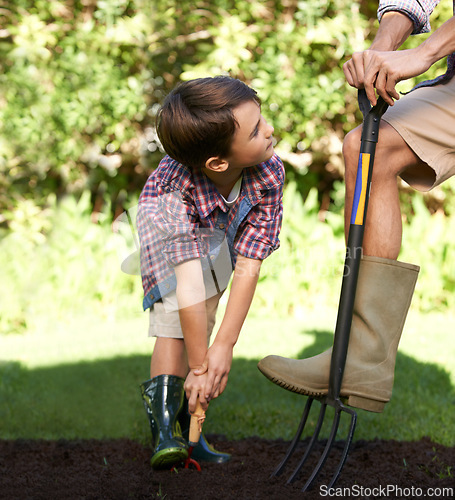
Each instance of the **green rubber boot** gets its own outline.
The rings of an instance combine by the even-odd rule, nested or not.
[[[173,375],[159,375],[141,385],[142,396],[151,427],[154,453],[151,459],[151,466],[155,469],[171,468],[188,457],[187,444],[182,435],[180,425],[177,417],[182,408],[184,395],[184,379]]]
[[[207,462],[220,464],[229,461],[231,457],[231,455],[227,453],[223,453],[215,450],[213,446],[208,443],[203,433],[201,433],[198,445],[194,447],[191,457],[197,461]],[[183,406],[178,418],[182,429],[182,434],[187,442],[189,438],[189,431],[191,415],[188,410],[188,401],[185,395],[183,403]]]

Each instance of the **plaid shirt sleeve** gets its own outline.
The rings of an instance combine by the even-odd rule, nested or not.
[[[278,186],[267,191],[257,205],[252,208],[247,217],[240,227],[239,236],[234,245],[235,251],[239,254],[246,257],[256,259],[263,260],[279,247],[279,234],[281,229],[283,214],[283,202],[284,166],[278,158],[276,161],[276,174],[279,181]]]
[[[378,10],[378,18],[380,22],[385,12],[397,11],[407,15],[412,20],[414,27],[412,34],[419,34],[429,32],[431,28],[430,25],[430,16],[436,6],[440,0],[380,0]]]
[[[150,222],[154,235],[154,239],[160,242],[162,256],[171,268],[186,261],[202,257],[204,253],[201,240],[197,237],[199,224],[197,222],[198,216],[194,205],[187,201],[181,192],[177,191],[160,194],[154,201],[154,208],[150,212]]]
[[[173,267],[186,261],[202,257],[206,252],[203,248],[202,240],[198,236],[199,230],[198,215],[195,206],[187,200],[184,197],[180,192],[173,192],[162,196],[158,199],[159,205],[159,209],[156,216],[155,223],[163,242],[163,255],[169,265]]]
[[[158,169],[149,178],[140,196],[136,221],[140,242],[141,272],[144,289],[146,296],[152,287],[173,275],[173,267],[188,260],[199,258],[204,252],[205,246],[198,234],[199,223],[196,209],[187,188],[188,180],[185,176],[183,171],[175,170],[170,159],[164,158],[161,164],[164,169]],[[172,170],[176,178],[175,185],[171,186],[167,183],[161,184],[162,172]]]

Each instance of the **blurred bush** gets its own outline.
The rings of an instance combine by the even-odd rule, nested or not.
[[[0,229],[0,267],[2,271],[2,283],[0,289],[0,334],[33,331],[47,323],[65,322],[74,317],[96,315],[114,320],[120,318],[142,313],[142,287],[140,277],[121,272],[120,265],[124,257],[135,248],[127,229],[112,232],[109,202],[105,203],[104,210],[93,219],[89,192],[85,191],[81,197],[67,196],[58,203],[55,196],[51,196],[48,208],[42,209],[29,200],[20,202],[14,211],[5,213],[11,229]],[[308,310],[324,307],[335,310],[338,304],[345,253],[342,215],[330,211],[322,221],[316,187],[311,189],[305,201],[298,191],[297,184],[291,180],[284,194],[284,221],[280,237],[281,248],[264,261],[251,313],[260,317],[295,317],[303,320]],[[455,308],[455,264],[451,258],[455,247],[455,234],[452,230],[453,218],[445,216],[440,212],[431,216],[420,197],[413,201],[416,215],[405,229],[401,260],[418,264],[422,267],[412,305],[422,311],[444,311]]]
[[[297,0],[276,1],[218,0],[189,2],[185,0],[7,0],[0,11],[0,209],[14,207],[16,200],[30,196],[43,205],[49,194],[91,192],[93,206],[107,194],[115,205],[125,203],[125,193],[137,192],[162,155],[153,124],[157,108],[163,97],[179,80],[208,75],[227,74],[242,79],[257,89],[263,101],[263,114],[273,123],[279,151],[286,163],[289,177],[295,179],[303,196],[316,186],[323,211],[330,206],[334,182],[342,178],[341,145],[344,135],[360,121],[355,92],[345,82],[341,64],[355,51],[363,49],[376,30],[376,2]],[[438,25],[450,16],[449,6],[444,6],[434,15],[434,26]],[[427,74],[431,76],[442,69],[442,62]],[[408,46],[422,41],[413,36]]]
[[[247,0],[4,0],[0,8],[0,238],[0,262],[2,266],[1,314],[2,332],[25,328],[39,311],[71,307],[78,303],[112,304],[115,288],[140,294],[136,279],[103,271],[103,264],[114,269],[114,237],[109,226],[113,216],[134,205],[137,194],[163,154],[154,129],[154,118],[164,95],[182,79],[227,73],[252,85],[262,98],[264,116],[274,125],[278,151],[285,162],[288,182],[281,250],[266,261],[257,307],[287,313],[298,313],[302,291],[308,291],[307,300],[321,300],[330,290],[337,301],[339,263],[343,261],[343,171],[341,148],[344,135],[361,121],[354,90],[346,84],[341,66],[354,51],[364,49],[377,30],[376,1]],[[425,308],[451,306],[450,294],[455,285],[449,259],[454,243],[450,226],[455,210],[455,199],[449,182],[423,198],[403,188],[401,193],[405,227],[404,253],[412,262],[431,262],[431,271],[425,271],[428,286],[438,291],[433,298],[428,290],[418,289],[419,303]],[[451,16],[450,4],[440,6],[432,19],[434,29]],[[403,92],[417,81],[444,71],[444,60],[419,79],[399,84]],[[409,48],[422,41],[422,37],[413,37],[404,45]],[[276,297],[276,288],[289,291]]]
[[[290,178],[297,179],[300,192],[305,196],[312,187],[317,187],[323,210],[328,208],[334,181],[342,178],[341,142],[346,132],[359,122],[355,92],[346,85],[341,66],[353,51],[362,49],[375,30],[375,2],[296,0],[277,1],[215,0],[207,1],[147,0],[6,0],[0,10],[0,208],[13,208],[19,198],[32,197],[43,205],[49,194],[92,192],[93,205],[106,194],[115,204],[125,202],[124,193],[138,191],[162,154],[152,125],[156,111],[163,97],[179,80],[223,73],[240,78],[255,87],[263,100],[263,112],[274,125],[279,149],[286,163]]]
[[[2,271],[2,281],[0,289],[0,333],[19,333],[26,330],[33,331],[44,322],[52,324],[70,321],[72,317],[81,317],[92,314],[111,319],[124,314],[131,315],[141,311],[142,287],[140,277],[122,273],[120,266],[126,243],[123,236],[112,231],[109,202],[105,204],[104,211],[98,214],[96,224],[93,218],[89,191],[85,191],[81,197],[67,196],[58,203],[55,196],[50,196],[47,209],[41,209],[28,200],[19,202],[14,211],[4,213],[10,225],[10,230],[0,229],[0,267]]]

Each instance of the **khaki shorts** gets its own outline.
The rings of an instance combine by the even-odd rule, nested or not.
[[[409,169],[400,176],[415,189],[427,191],[440,184],[455,174],[455,77],[446,84],[420,88],[415,90],[396,101],[393,107],[389,107],[382,118],[393,127],[422,161],[426,163],[432,169]]]
[[[150,311],[149,318],[149,336],[156,337],[162,337],[183,339],[183,333],[181,328],[176,294],[173,292],[154,304]],[[223,293],[222,292],[206,300],[207,326],[207,341],[208,343],[216,321],[216,313],[220,299]]]

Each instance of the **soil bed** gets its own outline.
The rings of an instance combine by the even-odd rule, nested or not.
[[[151,499],[155,498],[201,500],[230,499],[244,499],[343,498],[349,497],[346,491],[341,497],[341,488],[348,488],[352,498],[417,498],[430,492],[437,498],[455,498],[455,449],[435,444],[426,438],[415,442],[381,441],[358,441],[354,443],[335,490],[329,495],[325,487],[340,456],[341,442],[337,445],[313,489],[302,496],[301,490],[311,468],[305,468],[300,478],[292,484],[285,484],[296,462],[291,463],[282,476],[270,478],[270,474],[282,459],[289,443],[284,441],[271,441],[252,437],[238,441],[227,441],[221,436],[207,436],[218,449],[232,454],[232,460],[226,465],[202,464],[202,472],[191,469],[179,469],[175,471],[153,471],[149,464],[151,450],[131,440],[31,441],[24,440],[0,441],[0,499],[46,499]],[[312,470],[322,449],[322,442],[315,455],[310,458]],[[300,458],[303,452],[303,443],[295,455]],[[440,494],[435,496],[435,488],[439,488]]]

